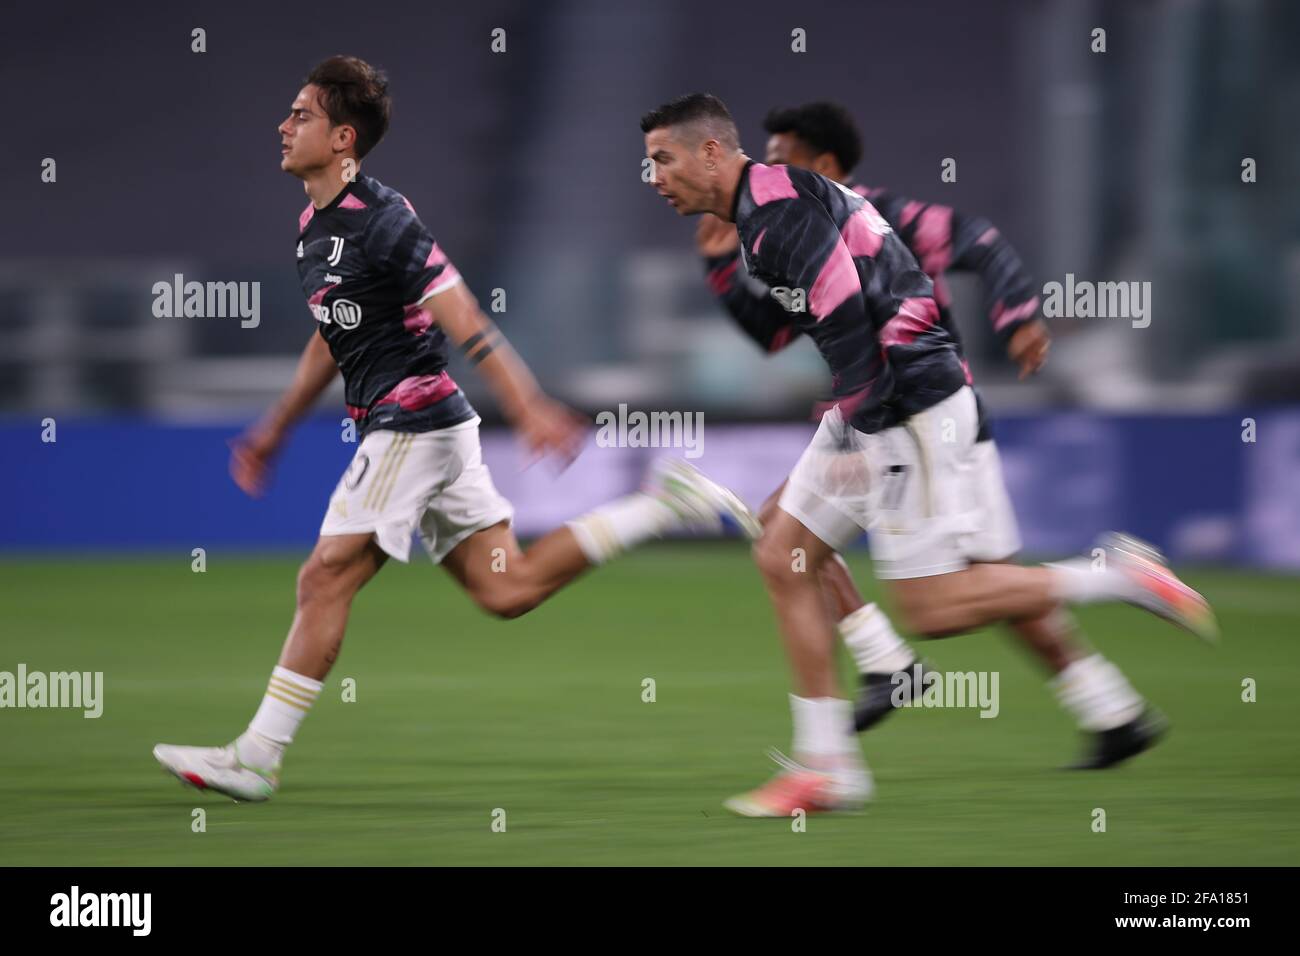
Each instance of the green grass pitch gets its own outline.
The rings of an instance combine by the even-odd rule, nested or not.
[[[258,703],[291,615],[296,558],[256,559],[208,551],[206,573],[192,573],[189,556],[0,562],[0,669],[103,671],[105,703],[99,720],[68,710],[0,710],[0,865],[689,864],[1295,865],[1300,862],[1300,589],[1297,580],[1235,572],[1191,573],[1219,611],[1225,640],[1215,648],[1129,608],[1088,608],[1079,615],[1092,639],[1171,720],[1173,733],[1157,749],[1114,771],[1079,775],[1055,769],[1076,755],[1077,734],[1054,702],[1036,665],[1005,637],[992,632],[926,644],[925,655],[943,670],[997,670],[1000,676],[1000,715],[985,720],[972,710],[904,710],[860,739],[876,778],[877,797],[860,815],[810,816],[802,833],[788,820],[741,820],[726,815],[720,801],[769,777],[765,747],[789,747],[788,676],[770,610],[744,547],[735,542],[655,546],[599,570],[520,621],[498,622],[478,612],[443,573],[424,562],[389,566],[358,598],[339,663],[290,752],[280,793],[266,805],[243,805],[183,787],[155,765],[153,743],[219,744],[241,732]],[[859,581],[878,594],[865,555],[851,559]],[[1242,702],[1242,680],[1257,681],[1257,703]],[[356,702],[341,700],[341,680],[356,681]],[[206,810],[206,832],[192,832],[193,809]],[[1092,832],[1094,808],[1106,811],[1106,833]],[[654,678],[656,701],[642,702],[644,678]],[[496,809],[505,810],[505,833],[491,828]]]

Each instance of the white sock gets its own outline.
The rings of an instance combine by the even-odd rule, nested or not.
[[[281,667],[275,666],[264,698],[247,730],[236,741],[239,756],[243,763],[269,769],[279,766],[285,748],[292,742],[299,726],[318,696],[323,683]]]
[[[1144,709],[1144,700],[1132,687],[1117,667],[1098,653],[1075,661],[1068,666],[1050,682],[1063,708],[1075,718],[1080,728],[1089,731],[1102,731],[1118,727],[1138,717]]]
[[[659,537],[675,526],[678,519],[672,509],[656,498],[643,492],[637,492],[601,506],[582,516],[567,523],[584,554],[593,565],[598,565],[647,540]]]
[[[790,698],[794,729],[793,751],[795,760],[813,769],[830,774],[832,791],[845,800],[860,801],[871,794],[873,787],[872,778],[860,753],[852,728],[852,707],[849,701],[837,698],[802,698],[791,694]]]
[[[1129,601],[1140,595],[1142,590],[1122,571],[1112,568],[1095,568],[1090,560],[1085,558],[1077,558],[1044,566],[1054,571],[1054,595],[1061,601],[1072,604],[1082,604],[1111,601]]]
[[[841,758],[858,755],[857,745],[851,731],[853,716],[850,701],[830,697],[804,698],[791,694],[790,698],[794,730],[793,749],[797,759],[812,759],[818,762],[838,762]]]
[[[839,621],[838,629],[851,655],[860,674],[877,673],[892,673],[905,669],[914,662],[916,655],[896,632],[888,618],[880,608],[873,603],[868,603]]]

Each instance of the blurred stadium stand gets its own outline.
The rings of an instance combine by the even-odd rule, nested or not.
[[[1196,526],[1155,521],[1154,535],[1192,555],[1297,567],[1295,518],[1274,522],[1284,477],[1300,472],[1298,423],[1280,406],[1300,402],[1300,61],[1300,5],[1279,0],[1072,0],[847,4],[805,9],[774,0],[705,5],[679,0],[641,7],[580,0],[542,4],[488,0],[448,17],[400,5],[321,2],[311,19],[349,23],[343,38],[312,31],[295,8],[174,10],[128,19],[105,7],[67,36],[56,8],[29,6],[8,13],[0,67],[7,89],[39,74],[40,92],[9,104],[23,141],[4,150],[7,228],[0,236],[0,400],[8,449],[36,439],[33,422],[56,415],[63,444],[95,417],[124,443],[115,456],[151,458],[150,441],[168,443],[171,467],[211,466],[203,493],[226,502],[223,438],[280,392],[313,325],[291,259],[301,188],[278,171],[275,127],[312,63],[345,47],[389,70],[395,97],[394,128],[364,168],[405,192],[484,302],[502,288],[508,309],[495,317],[550,390],[591,411],[618,406],[703,411],[711,421],[790,420],[789,435],[807,436],[808,408],[826,389],[823,367],[806,342],[769,361],[742,339],[709,298],[693,245],[693,221],[679,221],[640,180],[640,112],[678,93],[707,88],[729,101],[751,155],[762,155],[761,118],[769,107],[828,97],[846,102],[863,124],[866,150],[858,179],[988,216],[1015,243],[1038,279],[1151,280],[1154,321],[1139,331],[1122,320],[1058,320],[1051,364],[1037,381],[1019,385],[987,329],[973,281],[954,281],[955,310],[979,382],[1018,457],[1011,481],[1034,534],[1048,527],[1050,509],[1035,510],[1058,434],[1073,434],[1079,468],[1125,497],[1122,508],[1054,518],[1067,537],[1033,539],[1053,552],[1142,501],[1175,509],[1168,482],[1148,488],[1139,469],[1152,446],[1183,470],[1165,477],[1225,492],[1223,509],[1192,501]],[[181,272],[187,279],[260,282],[261,321],[253,330],[232,319],[155,319],[151,310],[153,284]],[[31,495],[37,506],[0,532],[0,548],[134,540],[48,517],[48,539],[30,522],[67,489],[43,466],[7,476],[0,490]],[[302,513],[247,543],[304,541],[345,456],[332,410],[321,428],[336,438],[319,453]],[[1252,522],[1289,529],[1290,544],[1251,544]],[[158,420],[223,423],[218,431],[139,431]],[[455,364],[452,371],[491,422],[492,406],[470,373]],[[244,505],[213,527],[263,525]],[[1259,445],[1239,442],[1241,418],[1260,418]],[[808,30],[809,53],[790,53],[790,29]],[[189,52],[192,27],[208,30],[208,53]],[[59,161],[56,184],[38,180],[44,156]],[[617,491],[635,469],[584,486]],[[957,158],[958,182],[940,183],[939,162]],[[507,29],[507,53],[489,51],[492,28]],[[1089,51],[1092,28],[1107,29],[1107,53]],[[1241,160],[1258,161],[1258,183],[1241,183]],[[1127,425],[1128,416],[1196,415]],[[755,466],[764,483],[781,469]]]

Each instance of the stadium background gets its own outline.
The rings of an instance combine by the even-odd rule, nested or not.
[[[1030,552],[1051,557],[1076,551],[1109,526],[1149,536],[1198,573],[1242,646],[1188,660],[1161,627],[1121,611],[1088,612],[1090,631],[1124,635],[1114,654],[1166,693],[1165,709],[1203,732],[1190,746],[1222,748],[1217,791],[1173,743],[1150,758],[1153,800],[1162,838],[1128,844],[1133,861],[1181,860],[1177,833],[1216,826],[1209,807],[1226,800],[1244,808],[1192,862],[1295,862],[1293,708],[1246,727],[1201,701],[1211,685],[1234,701],[1248,659],[1296,690],[1300,499],[1300,61],[1300,8],[1286,2],[1109,2],[721,3],[479,2],[454,8],[324,2],[303,6],[200,4],[183,7],[26,6],[6,13],[0,70],[11,134],[0,145],[6,227],[0,233],[0,501],[0,666],[105,668],[112,698],[94,732],[59,715],[8,712],[1,756],[11,861],[69,860],[116,861],[204,861],[149,829],[139,857],[117,833],[135,799],[154,799],[145,743],[155,734],[228,735],[240,727],[287,623],[293,573],[348,456],[337,386],[289,445],[268,498],[249,502],[228,482],[225,443],[281,390],[312,327],[292,265],[302,188],[279,171],[276,128],[308,68],[330,52],[354,52],[387,70],[395,99],[393,127],[364,170],[405,193],[482,300],[503,288],[507,309],[493,316],[552,393],[591,413],[619,407],[705,414],[703,467],[757,504],[797,458],[826,380],[807,343],[767,360],[732,328],[708,294],[692,233],[641,180],[640,113],[680,92],[706,88],[729,103],[750,153],[761,157],[766,109],[825,97],[846,103],[865,131],[858,180],[988,217],[1011,239],[1038,280],[1151,281],[1152,325],[1139,330],[1123,319],[1058,319],[1050,364],[1035,381],[1018,384],[987,329],[974,280],[954,280],[955,314],[990,409]],[[594,776],[616,762],[646,815],[663,789],[708,807],[761,771],[754,749],[784,736],[782,664],[769,612],[738,544],[678,544],[650,550],[505,632],[476,614],[426,565],[392,573],[361,597],[353,628],[385,633],[350,639],[343,662],[398,690],[423,669],[442,691],[389,714],[411,736],[464,729],[467,701],[492,700],[499,715],[462,738],[417,744],[477,773],[520,722],[545,715],[521,748],[562,746],[551,762]],[[527,470],[474,376],[454,358],[452,372],[485,416],[488,461],[527,535],[633,487],[653,450],[589,448],[571,471]],[[1005,791],[1022,769],[1058,758],[1068,732],[1026,667],[988,636],[934,650],[945,667],[1008,665],[1044,712],[1007,710],[1011,739],[949,724],[908,785],[934,784],[992,737],[1001,740]],[[680,676],[692,718],[716,721],[714,747],[677,750],[664,726],[651,746],[603,691],[654,668]],[[260,282],[261,321],[154,318],[151,287],[179,272],[188,280]],[[349,752],[345,718],[322,711],[303,734],[321,750],[298,779],[330,785],[326,740]],[[544,839],[514,862],[606,861],[584,830],[562,851]],[[1094,849],[1046,842],[1018,857],[995,832],[977,850],[1005,863],[1039,852],[1090,863]],[[382,836],[311,862],[414,860]],[[537,769],[496,784],[581,804],[582,795]],[[98,782],[70,763],[104,738],[111,798],[94,813]],[[291,860],[288,841],[214,849],[211,861]],[[892,818],[896,845],[870,834],[883,859],[848,855],[839,862],[908,862],[908,819]],[[881,734],[884,761],[915,762],[917,737],[893,724]],[[977,784],[943,790],[987,832]],[[602,715],[611,738],[597,743],[567,715],[566,706]],[[770,846],[743,861],[837,859]],[[625,843],[653,862],[655,841],[630,824]],[[1035,781],[1024,798],[1043,806],[1065,785]],[[938,839],[931,862],[979,860]],[[557,684],[530,696],[527,680],[552,668]],[[209,572],[191,575],[192,549],[205,549]],[[957,159],[957,182],[939,181],[945,157]],[[807,31],[807,53],[791,52],[793,28]],[[1257,161],[1258,182],[1242,183],[1243,158]],[[190,52],[193,28],[206,30],[206,53]],[[1093,28],[1106,29],[1106,53],[1091,52]],[[57,161],[57,181],[41,182],[44,158]],[[506,52],[489,48],[495,27],[506,29]],[[446,783],[445,769],[428,770],[431,793]],[[52,801],[37,779],[64,780]],[[667,769],[691,766],[691,789]],[[596,815],[627,810],[611,796]],[[872,589],[863,552],[852,563]]]

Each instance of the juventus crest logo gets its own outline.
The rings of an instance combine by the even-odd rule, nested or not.
[[[332,249],[327,261],[330,266],[337,266],[340,262],[344,244],[344,238],[335,236],[331,236]]]

